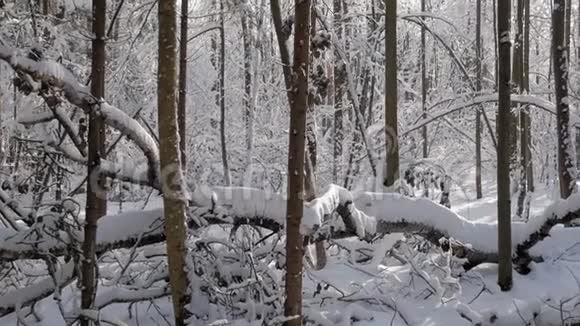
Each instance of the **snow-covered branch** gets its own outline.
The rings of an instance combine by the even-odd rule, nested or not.
[[[72,260],[57,268],[56,272],[54,274],[54,279],[51,277],[47,277],[35,283],[24,288],[19,288],[8,292],[1,296],[0,297],[0,317],[16,311],[16,307],[22,307],[30,305],[40,300],[49,296],[54,293],[55,289],[60,288],[64,286],[74,279],[75,275],[74,261]]]
[[[85,113],[96,112],[102,116],[104,123],[119,131],[133,141],[143,152],[147,158],[149,165],[148,176],[153,184],[159,184],[159,152],[157,144],[151,135],[135,120],[119,109],[109,104],[102,99],[97,99],[92,96],[88,87],[79,83],[75,77],[59,63],[47,60],[37,62],[22,55],[16,50],[0,44],[0,59],[6,62],[17,72],[30,76],[34,81],[44,83],[45,85],[61,92],[70,103],[82,109]]]
[[[476,106],[487,103],[496,102],[498,101],[498,96],[496,92],[495,94],[477,96],[470,100],[464,102],[460,102],[452,105],[449,108],[442,112],[434,114],[430,113],[428,117],[421,119],[411,126],[406,129],[402,134],[403,135],[413,132],[432,122],[448,115],[466,108]],[[531,105],[555,115],[555,108],[554,104],[539,97],[531,95],[518,95],[512,94],[511,99],[513,103],[523,105]]]

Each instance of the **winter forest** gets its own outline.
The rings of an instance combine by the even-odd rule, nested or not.
[[[36,326],[337,325],[378,326],[496,325],[517,326],[580,325],[580,195],[578,188],[580,141],[580,0],[0,0],[0,325]]]

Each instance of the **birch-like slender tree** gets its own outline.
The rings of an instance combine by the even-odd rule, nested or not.
[[[176,326],[185,326],[187,317],[185,308],[188,285],[185,260],[186,249],[185,244],[186,236],[185,227],[186,203],[184,184],[180,155],[180,147],[177,120],[177,63],[177,13],[175,0],[159,0],[158,19],[159,23],[158,46],[158,115],[161,179],[161,184],[163,196],[168,265],[172,300]]]
[[[511,0],[502,0],[497,2],[498,41],[497,45],[499,58],[498,67],[498,88],[499,96],[497,130],[498,138],[497,159],[498,233],[498,255],[499,259],[498,276],[498,284],[503,291],[511,290],[512,284],[511,229],[511,212],[510,173],[511,149],[510,132],[513,116],[511,112],[511,46],[510,31],[511,9]]]
[[[285,288],[286,292],[285,309],[285,316],[290,319],[285,322],[285,326],[302,326],[302,274],[303,244],[300,228],[303,212],[304,183],[305,141],[306,117],[308,106],[308,93],[309,77],[308,70],[310,56],[309,52],[310,44],[310,0],[295,0],[294,52],[293,61],[292,95],[290,97],[291,114],[289,131],[288,174],[288,189],[286,235],[286,269]]]

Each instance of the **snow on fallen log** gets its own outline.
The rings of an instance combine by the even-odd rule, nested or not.
[[[419,232],[429,240],[435,243],[442,237],[456,240],[463,244],[464,256],[469,260],[469,264],[474,265],[484,262],[497,262],[497,222],[487,223],[470,221],[444,207],[424,198],[411,198],[396,194],[374,193],[362,193],[355,198],[354,204],[375,222],[377,226],[377,233],[382,234],[390,232]],[[557,200],[549,206],[540,214],[532,218],[527,222],[512,222],[512,244],[514,253],[517,257],[516,264],[525,269],[527,265],[531,260],[528,251],[539,242],[548,236],[553,226],[561,223],[565,223],[580,217],[580,194],[576,193],[565,200]]]
[[[39,281],[24,288],[19,288],[8,292],[1,296],[0,297],[0,317],[16,311],[16,307],[23,307],[32,304],[41,299],[45,298],[54,293],[57,288],[55,285],[56,280],[59,289],[64,286],[74,279],[75,275],[74,261],[72,261],[59,266],[54,274],[54,279],[48,276]]]
[[[8,63],[17,72],[29,75],[33,80],[62,91],[65,98],[72,104],[82,109],[85,113],[96,112],[103,118],[104,123],[116,129],[134,142],[143,152],[147,158],[149,165],[149,178],[154,186],[159,184],[159,152],[157,144],[151,135],[135,120],[119,109],[109,104],[102,99],[97,99],[91,95],[88,87],[79,83],[75,76],[60,64],[54,61],[44,60],[37,62],[21,54],[16,50],[0,44],[0,59]]]
[[[200,207],[194,210],[196,216],[208,220],[209,224],[222,222],[234,224],[261,224],[270,229],[280,229],[285,225],[287,200],[279,194],[267,192],[255,188],[239,187],[222,187],[208,188],[198,187],[192,197],[195,204]],[[353,197],[349,191],[336,185],[329,185],[322,195],[310,202],[305,203],[301,225],[301,232],[305,235],[310,235],[319,227],[340,207],[353,202]],[[360,211],[355,209],[350,211],[345,224],[353,229],[348,231],[354,236],[365,238],[368,233],[375,233],[375,225],[372,219],[366,216]],[[205,225],[202,220],[199,225]]]
[[[97,241],[97,253],[100,254],[112,249],[132,247],[137,241],[141,246],[164,241],[162,208],[148,211],[136,211],[102,217],[98,222]],[[70,237],[66,232],[60,230],[57,234],[50,234],[44,231],[46,227],[40,226],[17,232],[11,229],[0,229],[0,261],[12,261],[22,259],[42,259],[50,256],[64,256],[69,249]],[[73,235],[78,241],[82,241],[84,237],[82,232],[78,232]]]
[[[485,262],[497,262],[497,223],[472,222],[445,207],[424,198],[410,198],[398,194],[378,193],[362,193],[354,195],[346,189],[331,184],[317,199],[305,204],[301,230],[303,234],[333,238],[350,237],[355,236],[365,240],[385,233],[406,232],[418,234],[430,241],[445,248],[452,247],[457,255],[468,260],[468,265],[473,266]],[[284,229],[286,214],[286,201],[283,196],[253,188],[231,187],[200,188],[194,192],[192,199],[196,206],[190,208],[188,226],[194,229],[214,224],[253,225],[277,231]],[[149,211],[129,212],[100,219],[97,237],[97,252],[102,253],[109,250],[156,243],[164,241],[162,209]],[[549,234],[553,226],[580,217],[580,194],[573,194],[569,199],[556,201],[543,212],[526,223],[512,222],[512,242],[517,265],[525,269],[531,260],[528,251]],[[34,229],[19,232],[8,229],[0,229],[0,260],[8,260],[42,258],[47,252],[60,257],[67,251],[66,242],[68,235],[63,233],[58,240],[46,236],[34,241],[29,238]],[[338,216],[342,223],[336,223],[332,216]],[[82,233],[77,237],[82,241]]]

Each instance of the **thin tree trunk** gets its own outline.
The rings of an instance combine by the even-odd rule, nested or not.
[[[564,35],[566,43],[566,48],[570,50],[571,38],[571,18],[572,4],[572,0],[565,0],[565,28]],[[567,61],[569,64],[570,60],[570,51],[567,51]]]
[[[176,326],[185,326],[187,317],[185,307],[188,284],[187,277],[185,259],[186,250],[185,245],[186,236],[185,229],[186,201],[183,186],[184,184],[180,156],[180,149],[177,120],[177,68],[177,41],[176,2],[172,0],[159,0],[159,7],[158,16],[159,24],[158,47],[159,51],[158,66],[158,125],[159,129],[160,151],[161,184],[163,193],[165,224],[165,234],[167,234],[167,252],[170,283],[173,305]]]
[[[425,26],[421,26],[421,70],[422,92],[422,102],[423,118],[427,118],[427,99],[429,87],[429,81],[427,76],[426,59],[426,31]],[[422,142],[423,140],[422,152],[423,158],[427,158],[429,146],[428,145],[428,132],[426,124],[422,129]],[[426,0],[421,0],[421,11],[426,13]]]
[[[482,18],[481,7],[481,0],[477,0],[476,7],[476,43],[475,47],[476,55],[476,71],[477,75],[476,80],[476,92],[481,92],[482,86],[482,60],[483,62],[482,47],[481,22]],[[482,169],[481,154],[481,111],[476,109],[475,132],[475,140],[476,146],[475,150],[476,170],[475,174],[476,180],[476,199],[482,199],[482,182],[481,173]]]
[[[526,155],[524,156],[525,160],[526,172],[528,191],[533,193],[535,189],[534,182],[533,162],[531,155],[531,129],[532,125],[529,110],[525,110],[525,122],[526,128],[524,129],[526,133]],[[525,1],[525,5],[524,42],[524,81],[523,85],[525,94],[529,93],[530,86],[529,75],[530,36],[530,1]]]
[[[525,105],[520,111],[520,160],[521,164],[520,189],[517,211],[516,215],[526,220],[528,219],[529,210],[527,209],[529,196],[528,193],[533,191],[533,170],[531,164],[531,152],[530,148],[531,144],[531,123],[529,113],[529,106]],[[529,1],[518,0],[518,6],[522,5],[522,10],[518,9],[518,15],[520,15],[521,23],[518,19],[518,28],[522,28],[522,39],[521,68],[520,85],[521,93],[527,94],[529,90]]]
[[[510,57],[511,45],[510,34],[511,4],[511,0],[502,0],[498,2],[497,12],[498,18],[498,44],[499,58],[498,77],[499,97],[497,131],[498,137],[497,174],[498,202],[498,254],[499,258],[498,277],[498,284],[503,291],[511,290],[512,284],[511,238],[510,173],[510,131],[512,115],[511,110],[510,87],[511,89]]]
[[[246,132],[246,148],[247,154],[246,166],[249,167],[252,162],[253,136],[253,131],[254,115],[252,101],[252,71],[251,73],[252,65],[252,54],[251,31],[248,24],[246,13],[242,11],[241,20],[244,55],[244,97],[243,101],[244,111],[244,117]]]
[[[343,111],[345,79],[345,64],[344,60],[340,60],[338,55],[334,54],[335,62],[333,75],[334,79],[334,128],[333,151],[333,182],[337,185],[342,163],[344,134],[343,119]],[[334,18],[334,28],[336,37],[335,42],[342,42],[343,36],[342,7],[342,0],[333,0]],[[334,46],[337,48],[338,44]]]
[[[310,0],[295,0],[295,17],[293,83],[292,91],[290,128],[289,139],[288,174],[287,228],[285,291],[286,289],[285,316],[290,319],[285,322],[285,326],[302,326],[302,266],[303,252],[302,237],[300,233],[300,228],[303,211],[304,172],[305,150],[305,135],[306,113],[308,105],[308,84],[309,78],[308,74],[309,58],[310,34],[309,26],[310,20]]]
[[[385,76],[385,85],[386,89],[385,100],[385,123],[386,151],[386,163],[384,177],[384,186],[391,187],[399,178],[399,154],[398,139],[397,98],[398,94],[397,87],[397,29],[396,16],[397,0],[395,0],[385,2],[385,10],[386,20],[385,27],[386,31],[385,52],[386,61]]]
[[[513,75],[512,77],[515,90],[514,91],[515,94],[521,94],[523,90],[523,58],[524,14],[524,0],[517,0],[516,30],[513,54]],[[525,133],[526,123],[523,113],[524,108],[519,104],[514,104],[514,111],[518,115],[518,119],[511,119],[514,123],[519,120],[520,124],[519,129],[512,130],[512,134],[517,137],[519,130],[520,142],[520,151],[519,158],[520,166],[519,171],[520,173],[518,182],[519,184],[519,193],[517,201],[516,216],[522,218],[525,200],[527,194],[526,177],[526,170],[524,165],[526,145],[523,141],[527,141]]]
[[[568,54],[567,56],[569,42],[566,40],[570,37],[564,33],[570,29],[566,27],[566,0],[555,0],[552,15],[552,28],[553,32],[552,39],[553,65],[557,116],[558,154],[558,169],[561,198],[565,199],[569,197],[573,191],[574,187],[574,181],[573,172],[574,166],[573,162],[574,158],[571,154],[571,145],[569,120],[568,75]]]
[[[306,123],[306,144],[307,150],[306,161],[305,200],[310,202],[316,198],[317,190],[316,172],[317,164],[317,148],[316,125],[315,107],[317,104],[316,99],[317,93],[322,97],[326,90],[322,89],[322,84],[318,87],[309,87],[308,109]],[[316,262],[315,269],[320,270],[326,266],[327,259],[325,245],[325,241],[321,240],[315,242],[316,256]],[[315,0],[312,3],[311,13],[310,34],[312,40],[315,36],[317,31],[316,20]],[[310,49],[309,75],[316,71],[314,64],[314,56],[313,51],[323,51],[323,49]]]
[[[88,144],[88,174],[86,208],[86,216],[84,228],[82,274],[81,309],[92,309],[97,286],[96,275],[96,252],[97,220],[107,213],[106,190],[106,178],[99,173],[99,167],[105,152],[105,126],[101,117],[95,113],[91,113],[89,117]],[[105,93],[105,61],[106,57],[105,40],[106,10],[106,0],[93,0],[92,9],[92,30],[94,37],[92,41],[91,94],[99,100],[103,100]],[[81,326],[93,324],[89,319],[81,318]]]
[[[220,129],[221,151],[222,161],[224,172],[224,181],[226,186],[231,186],[231,180],[229,167],[227,154],[227,150],[225,124],[225,74],[225,40],[224,17],[224,0],[219,0],[220,8],[220,46],[219,88],[220,117]]]
[[[288,99],[289,104],[291,105],[291,96],[292,92],[291,88],[292,82],[292,69],[290,63],[290,55],[287,44],[288,39],[290,35],[284,32],[283,27],[283,23],[281,13],[280,5],[278,0],[270,0],[270,4],[274,26],[276,34],[280,52],[280,56],[282,64],[283,72],[284,79],[287,92],[286,92]]]
[[[187,100],[187,54],[188,32],[188,4],[189,0],[181,0],[180,40],[179,61],[179,87],[178,110],[178,116],[179,136],[181,164],[184,170],[187,171],[186,145],[187,141],[186,132],[186,122],[187,118],[186,114]]]

